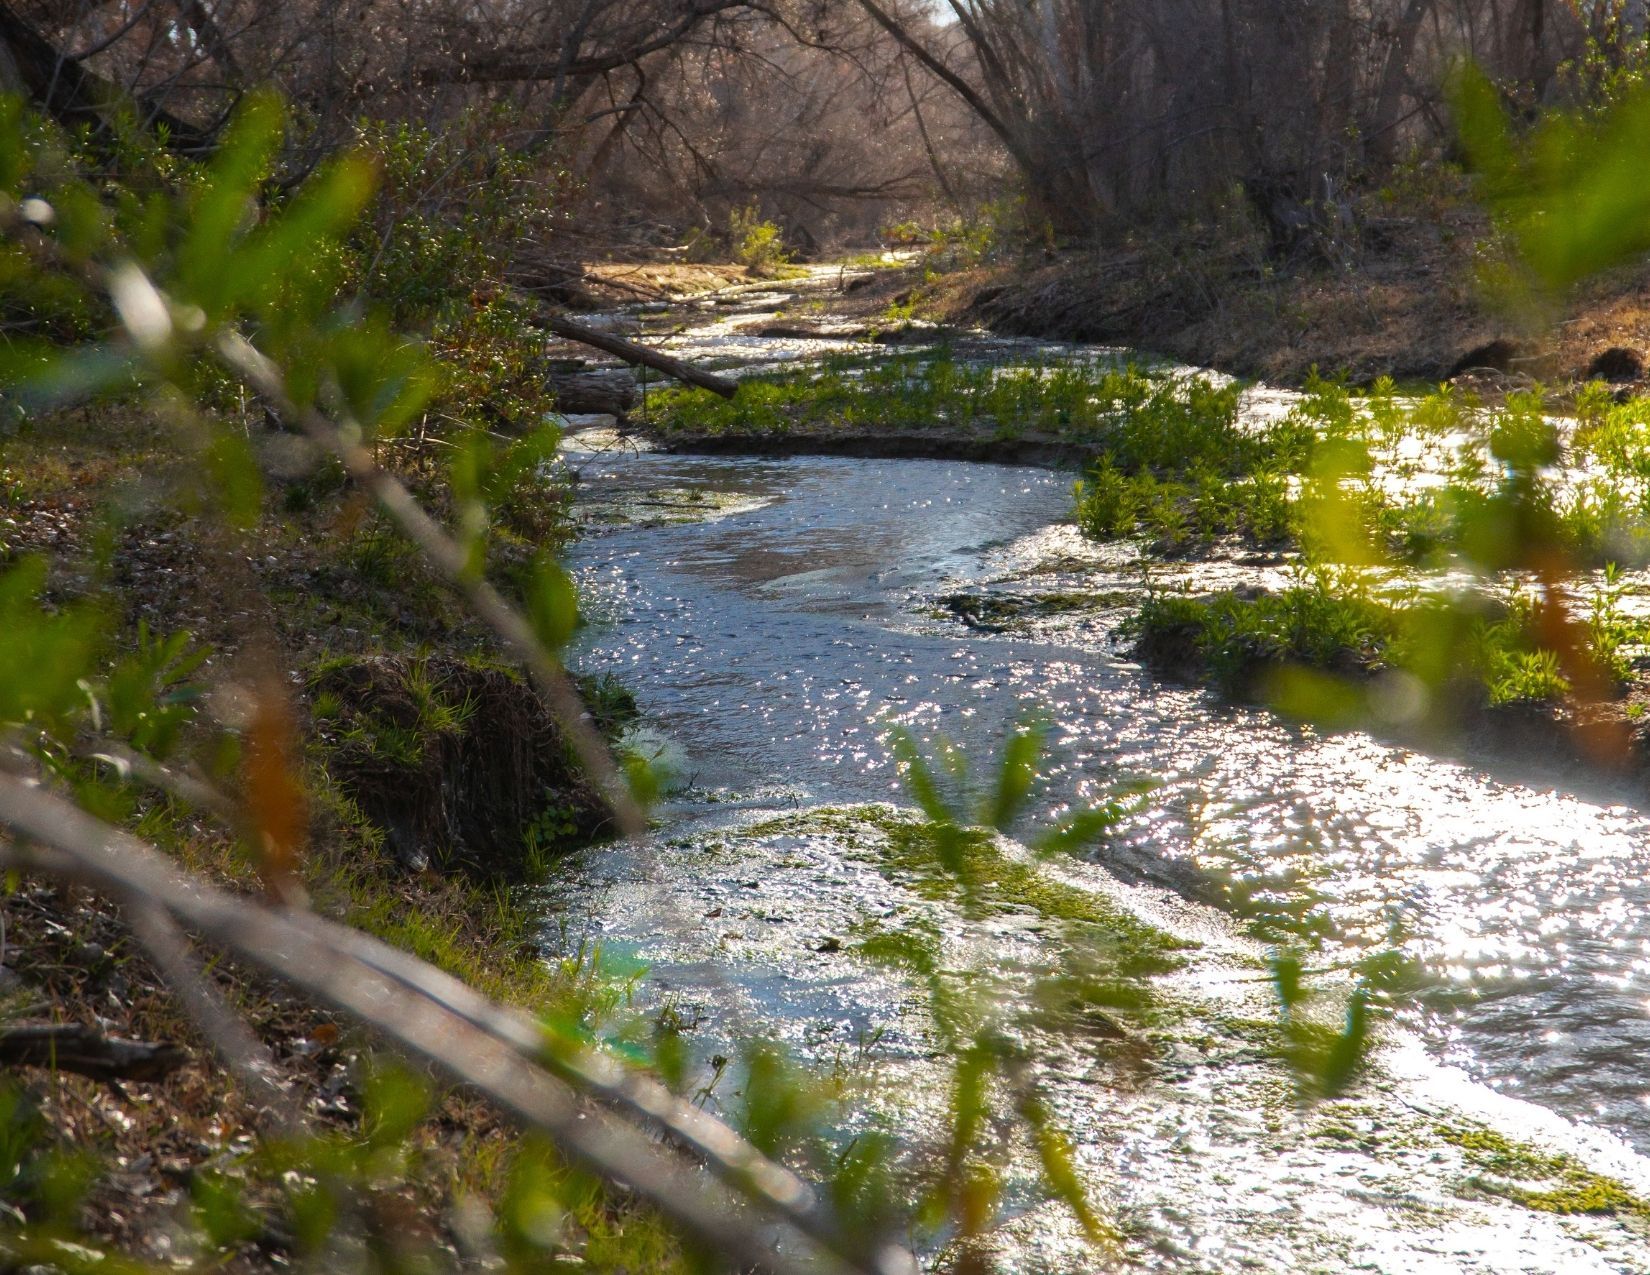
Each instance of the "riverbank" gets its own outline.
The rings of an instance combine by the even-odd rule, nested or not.
[[[100,410],[35,422],[6,444],[7,555],[49,550],[56,562],[47,597],[61,606],[98,587],[117,600],[116,645],[137,644],[137,623],[190,629],[217,649],[187,690],[216,715],[223,671],[262,648],[290,690],[314,816],[298,879],[317,906],[422,955],[500,998],[596,1031],[632,993],[599,971],[596,940],[564,946],[535,921],[538,906],[500,884],[542,878],[549,856],[600,832],[600,812],[559,756],[559,740],[477,629],[339,476],[266,464],[280,478],[259,501],[253,529],[236,534],[195,509],[129,498],[128,474],[166,493],[194,460],[157,421]],[[795,381],[752,379],[730,405],[652,391],[649,422],[679,444],[808,453],[828,446],[934,447],[933,455],[1001,460],[1006,452],[1046,463],[1114,456],[1141,473],[1166,474],[1195,457],[1250,477],[1256,458],[1231,426],[1239,401],[1232,388],[1128,370],[1108,354],[1089,351],[1060,374],[1061,350],[890,350],[865,329],[834,362]],[[89,1078],[56,1078],[41,1112],[58,1143],[111,1121],[125,1131],[104,1149],[140,1167],[99,1185],[83,1226],[102,1242],[139,1245],[195,1199],[225,1155],[237,1165],[249,1228],[224,1242],[251,1263],[294,1250],[279,1221],[291,1204],[278,1179],[233,1158],[268,1118],[217,1072],[106,904],[32,886],[18,904],[23,955],[8,962],[27,1006],[57,1005],[118,1035],[187,1045],[188,1060],[172,1079],[132,1082],[148,1104],[138,1119]],[[521,1173],[544,1175],[575,1198],[563,1247],[593,1261],[663,1269],[678,1255],[656,1221],[568,1176],[455,1093],[438,1091],[426,1117],[401,1123],[396,1150],[426,1167],[416,1186],[351,1180],[351,1208],[405,1212],[405,1243],[459,1252],[466,1199],[508,1218],[508,1192]],[[222,966],[212,975],[247,1012],[287,1087],[326,1138],[363,1146],[400,1082],[378,1082],[368,1042],[261,983]],[[1644,1209],[1634,1187],[1601,1176],[1570,1151],[1535,1151],[1473,1126],[1464,1145],[1514,1161],[1513,1205],[1543,1212],[1521,1196],[1551,1195],[1558,1217],[1603,1200],[1610,1253]],[[145,834],[196,867],[248,891],[264,884],[234,832],[183,814],[138,784],[111,784]],[[534,466],[525,488],[500,493],[491,562],[507,587],[538,547],[565,544],[574,532],[563,479]],[[648,504],[636,527],[678,527],[739,517],[789,494],[783,468],[766,496],[708,494],[690,484]],[[1221,1071],[1259,1049],[1258,1092],[1280,1096],[1287,1083],[1275,1029],[1249,1026],[1220,1036]],[[417,438],[385,451],[398,472],[450,517],[442,443]],[[1245,500],[1216,508],[1219,536],[1256,536],[1277,492],[1239,480]],[[1159,538],[1202,513],[1194,489],[1163,488],[1137,510]],[[815,584],[865,528],[827,513],[806,551]],[[757,284],[734,306],[716,306],[718,335],[747,323],[771,330],[772,285]],[[679,616],[672,669],[727,615],[701,625]],[[627,715],[622,693],[590,687],[591,710],[612,729]],[[593,583],[594,609],[612,623],[628,609],[604,595],[634,564]],[[1424,1153],[1449,1160],[1442,1192],[1478,1163],[1429,1140]],[[1011,1243],[1036,1246],[1041,1226],[1064,1227],[1044,1211],[1004,1233]],[[698,734],[737,729],[741,714],[703,711]],[[788,678],[808,665],[789,638],[773,645]],[[1257,1252],[1287,1254],[1303,1233],[1271,1230]],[[849,601],[880,568],[870,561],[838,581]],[[539,760],[511,769],[493,763],[537,739]],[[1527,1242],[1547,1252],[1563,1238],[1542,1221]],[[291,439],[248,430],[255,445],[278,453]],[[914,324],[901,340],[917,346],[946,336]],[[868,752],[850,729],[823,747]],[[1194,1044],[1164,1036],[1150,1044],[1176,1057]],[[994,533],[1022,513],[1011,503],[988,522]],[[564,928],[600,914],[577,906],[560,915]],[[110,507],[138,511],[110,529],[100,515]],[[1199,1011],[1187,1020],[1197,1041],[1210,1037]],[[166,1137],[175,1126],[193,1140],[174,1150]],[[775,776],[792,769],[777,755],[763,762]],[[659,673],[645,687],[668,686],[678,674]],[[494,777],[467,789],[474,768]],[[617,650],[597,668],[636,657]],[[1176,1208],[1161,1192],[1149,1209]],[[1229,1124],[1237,1143],[1256,1133]],[[1198,1225],[1236,1225],[1224,1214]]]
[[[1364,385],[1386,376],[1402,384],[1434,385],[1471,368],[1484,368],[1522,382],[1560,386],[1599,374],[1623,384],[1641,380],[1650,344],[1650,265],[1620,268],[1600,276],[1557,303],[1540,302],[1510,285],[1517,273],[1463,178],[1434,174],[1425,185],[1365,195],[1337,226],[1280,247],[1241,221],[1226,226],[1172,229],[1145,239],[1039,259],[945,271],[914,282],[910,302],[917,313],[939,322],[1021,336],[1118,345],[1288,388],[1302,385],[1314,369]]]
[[[776,326],[792,337],[886,338],[916,319],[959,333],[980,329],[1002,336],[1116,346],[1287,388],[1302,385],[1314,369],[1366,385],[1384,376],[1406,385],[1434,385],[1469,369],[1489,370],[1521,383],[1568,384],[1601,372],[1624,385],[1641,378],[1650,343],[1650,266],[1615,270],[1586,285],[1558,307],[1513,304],[1511,291],[1492,282],[1504,268],[1489,224],[1460,187],[1427,195],[1424,207],[1372,197],[1339,237],[1310,239],[1281,251],[1244,225],[1156,230],[1149,239],[972,264],[949,258],[943,246],[867,269],[868,256],[843,267],[842,288],[781,312]],[[591,265],[585,268],[586,306],[681,300],[690,294],[705,267]],[[760,281],[732,275],[705,283],[703,292]],[[614,289],[628,271],[645,281],[636,294]]]
[[[277,783],[290,837],[279,887],[285,897],[400,947],[507,1005],[593,1031],[623,1002],[595,950],[545,960],[539,910],[524,892],[569,849],[607,835],[609,812],[575,764],[555,717],[479,625],[350,484],[280,431],[248,432],[273,485],[226,517],[191,494],[199,457],[187,432],[140,400],[35,416],[0,439],[0,556],[9,583],[2,640],[22,643],[30,598],[14,593],[32,561],[46,561],[42,602],[51,614],[97,615],[98,644],[111,662],[157,661],[180,734],[173,765],[192,800],[172,796],[147,765],[92,737],[70,753],[41,743],[62,781],[210,882],[253,896],[274,890],[269,846],[186,785],[240,794]],[[266,1092],[237,1079],[177,994],[177,971],[157,967],[116,902],[76,886],[29,877],[7,892],[0,960],[0,1036],[21,1023],[79,1025],[92,1040],[11,1069],[0,1095],[15,1174],[5,1205],[30,1221],[38,1265],[58,1234],[80,1257],[170,1263],[187,1250],[246,1271],[327,1257],[354,1217],[374,1218],[384,1263],[426,1266],[434,1253],[457,1263],[483,1233],[509,1234],[511,1190],[553,1190],[565,1211],[563,1248],[592,1258],[668,1270],[679,1249],[658,1219],[580,1178],[475,1096],[401,1067],[364,1030],[231,961],[214,961],[203,977],[250,1028]],[[566,476],[535,475],[531,489],[502,504],[489,559],[505,582],[538,550],[568,537]],[[610,678],[581,684],[593,721],[613,741],[634,716],[634,701]],[[430,450],[409,446],[384,455],[397,474],[439,503]],[[78,1185],[49,1210],[34,1185],[73,1149]],[[99,1070],[105,1041],[134,1042],[164,1067]],[[275,776],[242,768],[238,738],[284,757]],[[292,1164],[325,1166],[327,1180],[300,1192]]]
[[[656,390],[633,424],[659,447],[682,454],[915,458],[1051,465],[1085,476],[1073,509],[1083,534],[1043,567],[1050,575],[938,600],[940,611],[975,632],[1016,632],[1097,616],[1162,677],[1280,710],[1288,719],[1352,728],[1486,766],[1499,775],[1642,795],[1650,789],[1644,649],[1645,561],[1633,500],[1638,409],[1612,386],[1571,387],[1561,410],[1582,413],[1560,429],[1568,457],[1531,499],[1543,507],[1569,598],[1558,639],[1531,605],[1530,580],[1498,561],[1475,583],[1448,567],[1466,535],[1478,553],[1500,496],[1487,439],[1532,417],[1517,376],[1466,377],[1432,397],[1406,396],[1387,385],[1362,394],[1320,381],[1306,394],[1233,386],[1172,364],[1129,369],[1125,352],[902,324],[892,345],[863,314],[845,318],[842,299],[897,286],[899,270],[862,274],[850,293],[834,281],[735,294],[687,319],[671,316],[673,347],[698,356],[738,348],[746,385],[731,403],[695,393]],[[1324,604],[1292,607],[1301,578],[1346,555],[1368,566],[1347,572]],[[1627,568],[1613,585],[1597,573],[1609,561]],[[1456,607],[1447,635],[1425,631]],[[1387,602],[1359,601],[1371,586]]]

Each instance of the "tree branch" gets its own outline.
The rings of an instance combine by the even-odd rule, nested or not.
[[[20,838],[4,858],[11,865],[69,876],[119,899],[143,899],[192,931],[357,1020],[485,1096],[524,1124],[545,1132],[571,1160],[628,1187],[732,1264],[775,1272],[857,1271],[867,1275],[915,1275],[915,1262],[905,1250],[890,1243],[868,1252],[865,1237],[843,1236],[804,1183],[723,1125],[651,1080],[596,1057],[576,1042],[550,1037],[528,1018],[487,999],[458,980],[363,933],[300,910],[255,904],[183,873],[156,849],[15,776],[0,774],[0,820]],[[719,1186],[666,1155],[647,1136],[610,1113],[583,1104],[542,1063],[583,1089],[658,1127],[702,1158]],[[813,1244],[813,1257],[800,1257],[738,1211],[728,1193],[731,1189]]]

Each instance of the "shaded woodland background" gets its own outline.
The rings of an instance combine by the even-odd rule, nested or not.
[[[0,82],[32,94],[62,120],[90,122],[113,89],[132,92],[176,146],[205,146],[246,91],[272,83],[300,112],[305,140],[288,162],[295,177],[367,119],[423,125],[528,157],[559,208],[554,241],[522,244],[522,257],[577,254],[579,240],[662,249],[725,232],[731,210],[753,206],[803,252],[872,239],[889,224],[1015,219],[1045,241],[1100,240],[1131,227],[1196,219],[1239,206],[1279,245],[1351,215],[1351,195],[1417,157],[1448,157],[1447,78],[1463,58],[1485,69],[1517,111],[1587,97],[1606,78],[1637,75],[1645,6],[1616,0],[692,0],[139,0],[13,3],[0,4]],[[423,199],[465,198],[436,184]]]

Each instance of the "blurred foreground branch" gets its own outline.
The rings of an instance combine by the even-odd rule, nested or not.
[[[19,839],[4,855],[9,866],[34,869],[81,882],[123,900],[142,900],[196,934],[288,983],[318,1002],[343,1011],[459,1083],[470,1086],[524,1125],[547,1134],[570,1160],[628,1187],[733,1266],[778,1272],[857,1271],[887,1275],[916,1269],[908,1253],[893,1244],[867,1255],[863,1241],[841,1235],[800,1178],[763,1156],[731,1130],[651,1081],[571,1043],[551,1038],[526,1016],[502,1007],[436,968],[348,927],[299,910],[256,904],[185,875],[154,848],[15,776],[0,774],[0,819]],[[644,1121],[701,1160],[717,1181],[708,1180],[687,1160],[670,1155],[631,1120]],[[781,1242],[785,1232],[810,1240],[806,1256]],[[605,1101],[607,1111],[581,1101],[574,1088]],[[740,1207],[748,1201],[762,1217]]]
[[[315,409],[300,409],[288,396],[280,369],[237,332],[225,331],[217,344],[223,360],[280,414],[336,458],[374,498],[426,560],[461,594],[475,616],[488,626],[533,679],[608,804],[624,836],[640,836],[647,830],[646,818],[566,672],[541,643],[527,620],[473,566],[470,555],[432,518],[399,480],[381,467],[351,433]]]

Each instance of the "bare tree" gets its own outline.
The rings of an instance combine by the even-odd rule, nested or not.
[[[1370,168],[1391,161],[1420,129],[1440,117],[1420,109],[1438,98],[1445,68],[1456,56],[1472,56],[1505,81],[1539,98],[1562,60],[1578,51],[1588,25],[1576,8],[1538,0],[1329,0],[1313,5],[1268,0],[947,0],[952,23],[937,28],[920,5],[889,0],[856,0],[862,9],[988,126],[1011,156],[1035,208],[1058,232],[1088,233],[1111,218],[1214,199],[1240,183],[1271,218],[1280,204],[1318,201]]]

